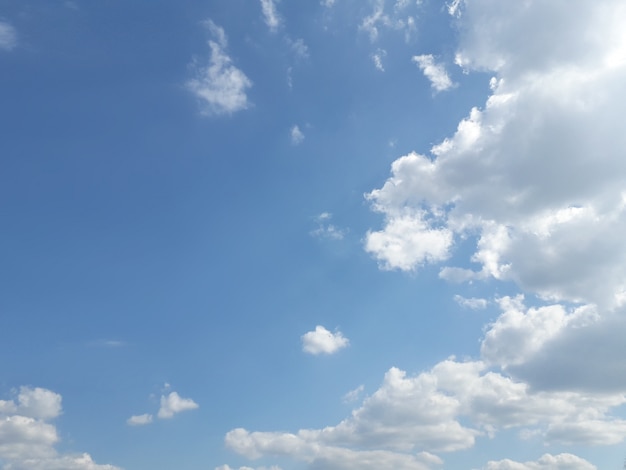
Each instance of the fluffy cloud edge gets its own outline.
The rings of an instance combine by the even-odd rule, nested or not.
[[[349,340],[339,331],[333,333],[321,325],[317,325],[315,329],[304,334],[301,338],[302,344],[302,348],[304,352],[313,355],[319,355],[323,354],[327,355],[331,355],[345,348],[349,345]]]

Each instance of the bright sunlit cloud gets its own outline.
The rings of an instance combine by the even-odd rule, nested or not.
[[[302,347],[304,352],[314,355],[325,354],[333,354],[346,347],[349,345],[349,341],[339,330],[334,333],[319,325],[314,330],[306,333],[302,336]]]

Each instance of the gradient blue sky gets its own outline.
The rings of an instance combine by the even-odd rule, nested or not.
[[[626,108],[626,6],[620,0],[503,2],[494,0],[332,0],[124,1],[0,0],[0,465],[3,470],[305,470],[444,469],[523,470],[620,468],[626,453],[626,309],[626,138],[622,123]]]

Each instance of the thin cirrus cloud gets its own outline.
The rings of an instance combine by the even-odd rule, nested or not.
[[[10,24],[4,21],[0,21],[0,50],[10,51],[16,47],[17,43],[17,33],[14,27]]]
[[[316,355],[325,354],[329,355],[335,353],[349,345],[349,340],[339,331],[332,333],[321,325],[317,325],[315,329],[304,334],[301,338],[303,351],[309,354]]]
[[[62,399],[61,395],[50,390],[42,388],[33,388],[22,386],[16,398],[8,400],[0,400],[0,461],[5,469],[31,469],[36,470],[59,469],[86,470],[121,470],[116,466],[96,464],[88,453],[77,454],[61,453],[55,448],[61,439],[53,420],[59,417],[62,413]]]
[[[317,227],[309,233],[315,238],[333,240],[341,240],[346,236],[346,231],[339,228],[331,222],[332,218],[332,214],[328,212],[324,212],[315,217]]]
[[[278,2],[278,0],[260,0],[262,9],[263,17],[266,24],[271,32],[276,32],[281,24],[282,21],[280,16],[277,11],[276,5]]]
[[[201,112],[206,115],[226,115],[249,108],[250,104],[246,92],[252,85],[251,81],[240,69],[233,65],[231,57],[227,53],[227,38],[223,28],[219,27],[212,20],[207,20],[205,24],[212,37],[209,41],[210,55],[208,64],[202,65],[198,59],[194,60],[191,65],[193,76],[186,82],[186,86],[199,100],[202,106]]]

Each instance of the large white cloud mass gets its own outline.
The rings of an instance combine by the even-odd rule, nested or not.
[[[491,72],[491,93],[484,105],[471,110],[452,135],[424,153],[412,152],[394,161],[388,181],[365,196],[384,218],[383,228],[366,233],[364,246],[383,269],[414,271],[426,264],[441,264],[440,277],[453,283],[492,279],[512,282],[528,295],[489,298],[501,307],[501,314],[485,328],[478,359],[461,361],[451,358],[413,377],[394,367],[388,370],[380,387],[338,425],[292,432],[253,432],[240,428],[226,434],[227,447],[249,458],[287,456],[306,463],[309,469],[386,468],[422,469],[438,465],[433,454],[468,449],[481,440],[511,429],[553,447],[611,445],[622,442],[626,436],[626,422],[617,411],[626,403],[626,348],[622,332],[626,331],[626,168],[626,136],[622,124],[626,109],[626,28],[626,3],[620,0],[570,0],[506,2],[495,0],[458,0],[448,6],[460,33],[455,62],[467,71]],[[507,460],[485,462],[486,469],[595,469],[591,463],[569,453],[551,454],[523,463]],[[469,259],[458,261],[456,245],[461,240],[474,246]]]
[[[19,393],[15,399],[9,400],[0,400],[0,468],[4,470],[120,470],[117,466],[96,464],[89,454],[71,455],[58,453],[54,446],[60,441],[55,424],[49,422],[61,414],[62,410],[62,396],[47,389],[39,388],[21,387]]]
[[[368,195],[375,209],[386,216],[384,229],[367,234],[366,247],[387,269],[413,270],[425,262],[440,262],[448,257],[457,236],[476,236],[478,241],[471,261],[477,264],[476,270],[443,269],[442,277],[471,279],[489,277],[516,281],[524,289],[552,299],[597,303],[610,309],[626,301],[626,218],[623,213],[626,206],[626,161],[623,157],[626,135],[622,130],[622,117],[626,111],[622,90],[626,75],[626,33],[623,27],[626,5],[621,1],[519,2],[509,6],[496,1],[482,0],[463,3],[459,23],[461,41],[456,61],[469,70],[492,70],[492,94],[482,108],[475,108],[459,125],[455,134],[432,148],[429,154],[411,153],[395,161],[389,181]]]

